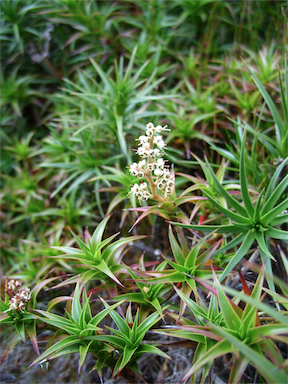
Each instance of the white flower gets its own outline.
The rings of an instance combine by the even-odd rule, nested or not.
[[[28,301],[30,298],[30,289],[28,288],[23,289],[25,290],[20,291],[20,293],[19,294],[21,298]]]
[[[160,180],[157,184],[157,188],[161,190],[164,190],[165,188],[165,184],[161,181]]]
[[[158,133],[162,132],[163,131],[169,131],[171,130],[167,129],[167,125],[166,124],[163,128],[161,125],[159,125],[155,127],[155,131]]]
[[[163,174],[163,170],[161,169],[156,169],[154,172],[155,176],[162,176]]]
[[[167,181],[167,187],[168,187],[172,188],[174,185],[174,180],[175,179],[171,178]]]
[[[129,171],[132,176],[136,176],[138,175],[138,171],[137,167],[138,169],[138,164],[134,162],[133,164],[129,166]]]
[[[136,184],[133,185],[130,193],[132,193],[141,201],[148,200],[150,196],[150,194],[148,190],[147,184],[146,182],[142,182],[140,185]]]
[[[17,310],[24,311],[25,304],[29,301],[30,297],[30,289],[28,288],[23,289],[25,290],[18,290],[18,293],[14,294],[16,295],[10,299],[9,304],[9,309],[12,310]],[[19,286],[22,285],[21,281],[20,284],[21,285],[17,284]]]
[[[142,194],[142,200],[144,201],[149,199],[150,195],[148,191],[144,191]]]
[[[167,182],[170,178],[172,176],[170,175],[170,171],[168,169],[164,169],[163,176],[163,177]]]
[[[136,139],[140,141],[139,145],[142,145],[149,142],[149,138],[146,136],[145,135],[141,135],[140,137],[139,135],[139,139]]]
[[[139,156],[144,157],[148,156],[149,150],[150,152],[150,147],[149,143],[144,143],[143,145],[138,148],[137,153]]]
[[[160,150],[157,148],[155,149],[154,150],[154,155],[155,157],[159,157],[161,154]]]
[[[157,169],[162,169],[160,170],[164,169],[165,161],[164,162],[163,158],[159,158],[156,163]]]
[[[24,310],[25,303],[21,301],[18,303],[18,307],[21,311],[25,311]]]
[[[143,156],[145,152],[145,148],[142,146],[138,148],[137,153],[139,156],[143,157]]]
[[[164,139],[163,141],[162,136],[155,136],[153,142],[156,146],[157,144],[157,147],[161,149],[164,148],[165,144]]]
[[[132,193],[136,195],[136,198],[139,192],[140,192],[140,188],[138,184],[136,183],[132,186],[131,191]]]
[[[155,131],[158,133],[160,133],[162,130],[163,129],[161,125],[159,125],[155,127]]]
[[[154,129],[147,129],[146,134],[146,135],[150,137],[153,136],[154,132]]]
[[[154,126],[152,122],[149,122],[146,126],[147,129],[154,129]]]
[[[143,160],[138,163],[138,167],[142,168],[141,169],[145,168],[146,164],[146,162],[147,161]]]
[[[148,183],[144,182],[140,184],[140,188],[142,191],[147,189],[147,184]]]
[[[136,153],[141,157],[142,160],[129,166],[129,170],[132,175],[141,178],[145,177],[150,182],[148,187],[146,181],[139,184],[134,184],[131,188],[130,194],[134,194],[141,202],[152,197],[149,187],[151,182],[150,177],[153,177],[153,182],[156,184],[157,188],[161,190],[161,193],[164,198],[168,195],[171,194],[175,183],[168,166],[165,167],[165,161],[161,156],[166,145],[161,134],[162,131],[169,131],[166,125],[162,127],[161,125],[154,126],[153,122],[149,122],[146,126],[146,135],[140,135],[138,139],[136,139],[139,143]]]
[[[172,188],[168,187],[166,187],[165,191],[165,195],[171,195],[172,193]]]
[[[16,309],[18,308],[18,304],[16,298],[14,297],[12,297],[9,302],[9,309],[11,310]]]
[[[14,291],[16,287],[15,285],[15,281],[13,280],[9,280],[7,286],[8,290],[10,290]]]

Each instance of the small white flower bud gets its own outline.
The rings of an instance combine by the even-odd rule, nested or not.
[[[140,138],[138,139],[136,139],[140,141],[139,145],[142,145],[149,142],[147,141],[149,140],[147,136],[143,135],[142,135],[138,137]]]
[[[152,129],[147,129],[146,134],[146,135],[150,137],[153,136],[154,132],[154,130]]]
[[[148,200],[150,196],[150,195],[148,191],[144,191],[142,194],[142,198],[143,202],[144,200]]]
[[[162,127],[163,126],[159,125],[155,127],[155,131],[158,133],[160,133],[162,131]]]
[[[137,196],[140,191],[140,188],[138,184],[136,183],[132,186],[131,191],[131,192]]]
[[[163,178],[167,181],[169,180],[171,175],[170,176],[170,171],[167,169],[165,169],[163,174]]]
[[[155,176],[162,176],[163,174],[163,170],[159,169],[156,169],[154,172]]]
[[[146,190],[147,188],[147,184],[148,183],[144,182],[140,184],[140,189],[142,190]]]
[[[141,170],[138,170],[138,174],[136,175],[140,178],[143,178],[144,177],[144,173],[143,170],[139,169]]]
[[[147,129],[154,129],[154,124],[151,122],[150,122],[146,125]]]
[[[154,155],[155,157],[159,157],[161,154],[160,150],[157,148],[155,149],[154,150]]]
[[[138,172],[137,167],[138,167],[137,163],[134,162],[133,164],[129,166],[129,171],[132,176],[137,176],[138,174]]]
[[[141,169],[145,168],[146,164],[146,162],[147,161],[143,160],[138,163],[138,167],[143,168]]]
[[[163,158],[159,158],[156,163],[157,165],[157,169],[164,169],[165,162],[164,162]]]
[[[158,136],[154,137],[153,143],[156,145],[157,145],[157,147],[161,149],[164,148],[165,144],[164,139],[163,141],[162,136]]]
[[[172,188],[174,185],[174,181],[171,177],[167,182],[167,187]]]

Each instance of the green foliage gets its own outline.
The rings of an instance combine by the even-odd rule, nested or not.
[[[1,178],[1,273],[7,281],[1,292],[0,319],[4,350],[1,363],[20,341],[32,345],[37,356],[32,364],[47,368],[50,360],[77,353],[79,373],[86,370],[90,359],[103,382],[122,377],[132,382],[213,382],[219,379],[230,382],[284,382],[287,376],[286,360],[288,292],[287,283],[287,187],[288,141],[287,5],[285,1],[230,2],[207,0],[70,1],[64,0],[1,0],[0,38],[1,42]],[[195,350],[190,363],[187,356],[179,366],[183,346]],[[219,367],[214,372],[213,365],[218,356],[230,360],[229,365],[218,359]],[[24,379],[16,366],[18,381]]]
[[[131,306],[128,306],[125,320],[115,311],[108,312],[119,329],[117,330],[107,327],[114,335],[98,336],[94,337],[98,340],[109,341],[119,352],[119,357],[113,371],[113,375],[115,376],[128,364],[137,373],[142,374],[137,365],[137,361],[143,354],[148,353],[156,354],[169,359],[169,356],[160,350],[155,345],[142,344],[142,340],[149,329],[160,320],[158,313],[156,312],[147,317],[144,321],[140,323],[139,318],[139,314],[138,310],[133,321]],[[108,304],[103,301],[106,308],[108,309],[112,308]]]
[[[108,362],[111,354],[113,351],[106,343],[89,339],[102,330],[98,325],[117,304],[101,311],[97,315],[92,316],[89,300],[83,286],[78,282],[75,289],[73,297],[71,301],[70,310],[66,310],[66,318],[50,313],[50,311],[36,310],[37,318],[46,323],[55,327],[59,330],[57,338],[64,332],[64,336],[59,341],[52,345],[40,356],[34,361],[32,365],[50,360],[68,353],[79,352],[79,359],[78,372],[82,368],[88,352],[92,352],[94,356],[102,362],[101,367]],[[59,297],[49,304],[48,309],[50,310],[57,302],[68,299]],[[50,340],[53,342],[54,337]],[[82,301],[81,298],[81,291],[82,293]]]
[[[288,160],[287,157],[277,169],[272,177],[268,186],[262,202],[263,189],[259,195],[255,206],[252,204],[247,185],[247,179],[245,169],[245,143],[246,135],[244,135],[242,140],[240,162],[240,178],[241,194],[243,206],[225,190],[218,181],[206,158],[206,164],[213,179],[215,184],[215,189],[220,196],[226,200],[227,206],[231,206],[230,210],[222,206],[207,190],[203,189],[203,193],[216,208],[230,220],[231,224],[199,225],[174,224],[186,227],[210,232],[215,231],[222,233],[232,233],[238,235],[225,246],[225,250],[229,250],[241,242],[241,245],[226,267],[220,279],[221,282],[226,278],[231,271],[247,253],[254,242],[256,240],[260,250],[263,262],[266,257],[275,260],[267,245],[268,238],[288,240],[287,231],[276,228],[278,226],[286,222],[287,218],[284,213],[288,205],[288,197],[284,198],[277,206],[277,203],[287,188],[288,182],[288,175],[276,186],[277,181],[280,174]]]

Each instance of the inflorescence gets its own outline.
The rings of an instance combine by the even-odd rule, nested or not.
[[[9,310],[19,310],[23,312],[25,309],[26,303],[29,301],[30,297],[30,288],[25,288],[24,290],[20,289],[21,285],[22,285],[21,281],[17,280],[8,280],[7,282],[6,291],[10,298],[9,305]]]
[[[163,131],[169,131],[166,126],[163,127],[159,125],[155,127],[151,122],[147,124],[146,135],[142,135],[136,140],[139,141],[139,146],[136,152],[140,157],[141,159],[138,163],[134,162],[129,168],[131,175],[136,176],[141,179],[145,177],[148,183],[142,181],[140,184],[137,183],[132,186],[130,193],[134,194],[141,202],[152,198],[158,201],[163,201],[167,200],[167,197],[172,194],[175,182],[174,177],[171,173],[168,166],[165,165],[165,160],[161,157],[162,152],[166,145],[160,133]],[[160,197],[156,191],[156,186],[159,191],[161,191],[161,195]],[[149,183],[150,189],[149,191],[148,185]]]

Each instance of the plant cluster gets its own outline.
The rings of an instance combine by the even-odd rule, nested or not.
[[[288,125],[287,2],[231,2],[207,0],[138,0],[109,2],[89,0],[2,0],[1,5],[1,161],[1,276],[0,320],[2,335],[2,369],[22,342],[33,346],[29,354],[31,371],[39,365],[44,372],[72,355],[77,357],[78,371],[72,379],[75,383],[85,370],[96,382],[167,383],[245,382],[284,383],[287,379],[288,265],[287,261],[288,177]],[[177,359],[187,353],[185,367],[177,370]]]

